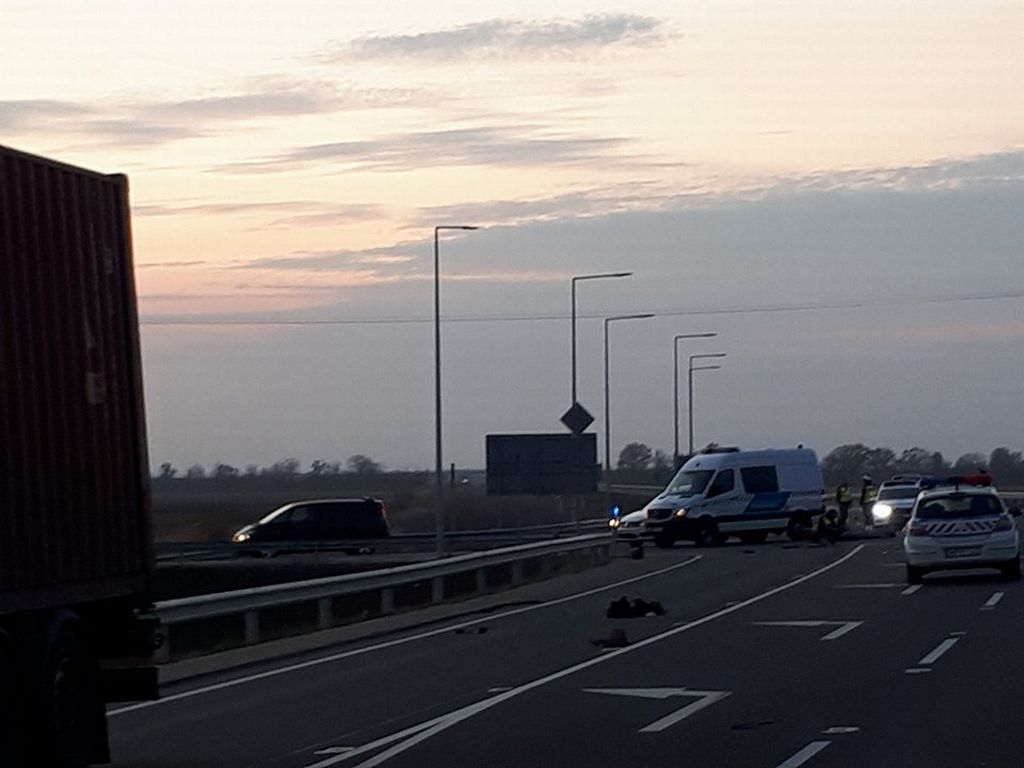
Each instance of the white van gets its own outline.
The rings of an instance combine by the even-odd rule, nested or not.
[[[678,540],[690,540],[702,547],[722,543],[733,534],[746,543],[763,542],[769,533],[788,533],[791,539],[798,540],[812,531],[824,509],[824,484],[815,452],[801,447],[796,449],[742,451],[736,448],[720,448],[696,454],[685,463],[664,491],[646,505],[645,538],[652,538],[659,547],[668,547]]]

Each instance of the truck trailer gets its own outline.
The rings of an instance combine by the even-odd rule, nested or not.
[[[148,700],[158,696],[157,671],[151,660],[162,639],[150,596],[154,567],[139,332],[132,257],[127,178],[85,170],[0,146],[0,766],[71,768],[110,761],[105,712],[108,702]]]

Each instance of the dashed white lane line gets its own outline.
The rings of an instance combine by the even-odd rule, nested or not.
[[[924,674],[932,672],[930,667],[913,667],[905,669],[905,674]]]
[[[354,768],[373,768],[431,738],[477,715],[509,700],[563,678],[618,657],[629,654],[709,623],[804,583],[843,564],[859,553],[865,546],[861,544],[837,559],[805,575],[741,601],[732,607],[719,610],[685,624],[644,639],[634,644],[553,672],[512,689],[417,725],[366,744],[346,754],[327,758],[304,768],[326,768],[373,752],[377,753]],[[380,748],[390,744],[394,745],[378,753]]]
[[[904,585],[901,583],[865,583],[861,584],[848,584],[838,585],[837,588],[844,589],[889,589]]]
[[[903,590],[900,594],[904,596],[908,596],[912,595],[918,591],[923,587],[923,584],[915,584],[910,586]]]
[[[540,603],[523,606],[499,613],[401,637],[394,639],[276,668],[261,672],[165,696],[156,700],[136,703],[107,711],[108,717],[148,708],[253,682],[401,645],[450,633],[457,630],[577,600],[595,594],[619,588],[627,584],[650,578],[686,567],[701,560],[703,556],[697,555],[682,562],[619,582],[590,589]]]
[[[821,731],[825,735],[832,735],[854,733],[861,731],[859,726],[834,726]]]
[[[918,665],[925,666],[933,664],[942,656],[952,648],[960,639],[960,637],[949,637],[941,642],[937,647],[919,660]]]
[[[996,591],[982,607],[981,610],[992,610],[1002,599],[1005,593],[1001,591]]]
[[[779,768],[796,768],[805,764],[812,758],[831,744],[832,742],[828,740],[811,742],[798,752],[776,767]]]

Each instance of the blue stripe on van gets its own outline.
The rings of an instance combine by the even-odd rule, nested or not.
[[[754,493],[743,514],[750,513],[771,512],[780,510],[784,508],[791,495],[791,492],[762,492],[764,493]]]

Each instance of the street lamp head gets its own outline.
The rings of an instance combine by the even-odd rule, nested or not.
[[[704,354],[699,354],[691,355],[689,358],[691,362],[698,359],[725,358],[727,355],[727,353],[706,353]]]
[[[471,231],[480,229],[480,227],[475,225],[438,225],[434,227],[435,234],[441,230],[450,230]]]
[[[641,313],[635,314],[613,316],[605,318],[606,322],[625,320],[630,320],[647,319],[655,317],[655,313]]]
[[[709,332],[705,333],[681,334],[674,335],[674,342],[682,339],[701,338],[709,338],[716,337],[718,334],[715,332]]]
[[[594,274],[577,275],[571,278],[573,282],[578,281],[611,278],[622,278],[632,276],[633,272],[625,272],[604,273]]]
[[[710,365],[706,366],[699,366],[692,368],[693,371],[714,370],[719,369],[723,366],[717,365]]]

